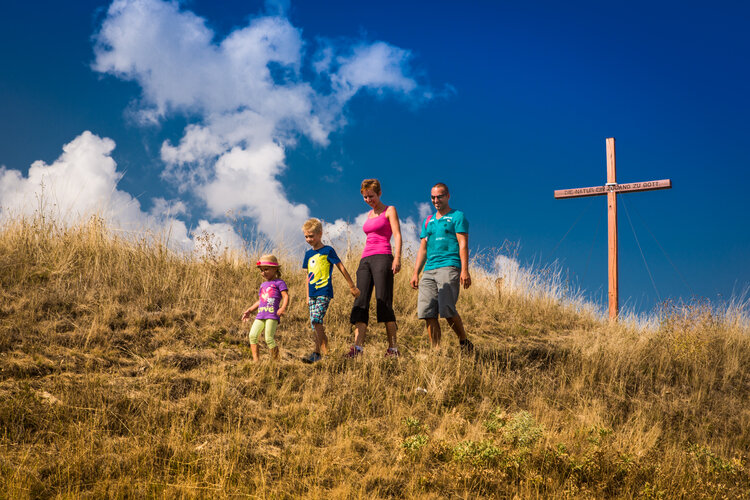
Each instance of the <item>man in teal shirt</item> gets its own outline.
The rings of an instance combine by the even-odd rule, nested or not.
[[[468,234],[469,224],[462,211],[451,209],[449,204],[450,196],[448,187],[443,183],[438,183],[431,188],[431,200],[437,212],[425,219],[421,227],[421,240],[415,264],[414,272],[410,282],[412,287],[419,290],[418,301],[418,317],[425,320],[431,344],[434,349],[440,349],[441,331],[438,316],[445,318],[458,337],[460,346],[465,352],[473,351],[473,345],[468,339],[460,316],[456,308],[460,287],[468,288],[471,284],[469,269]],[[424,272],[420,281],[419,274],[423,267]]]

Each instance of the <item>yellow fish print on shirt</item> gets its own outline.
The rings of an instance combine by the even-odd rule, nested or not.
[[[308,282],[313,285],[318,289],[322,288],[328,285],[331,267],[331,265],[327,258],[327,255],[317,254],[308,260]]]

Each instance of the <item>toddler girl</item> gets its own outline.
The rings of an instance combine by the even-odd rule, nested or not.
[[[242,322],[248,321],[252,311],[259,310],[250,330],[249,337],[253,361],[258,361],[259,357],[258,341],[261,331],[265,331],[265,341],[274,360],[279,358],[279,350],[274,339],[275,332],[281,317],[286,311],[289,300],[287,284],[281,279],[280,266],[277,259],[274,255],[268,254],[262,256],[256,264],[260,271],[265,281],[261,284],[259,292],[259,299],[242,314]]]

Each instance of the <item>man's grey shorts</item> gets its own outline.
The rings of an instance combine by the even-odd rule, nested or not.
[[[424,272],[418,287],[418,319],[438,318],[436,317],[451,318],[458,314],[456,307],[460,286],[460,271],[457,267],[450,266],[429,270]]]

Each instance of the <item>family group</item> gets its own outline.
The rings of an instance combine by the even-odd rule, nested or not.
[[[401,269],[402,238],[399,218],[395,207],[386,205],[381,201],[381,185],[377,179],[364,179],[360,191],[365,202],[371,209],[363,226],[366,240],[356,275],[356,285],[334,249],[322,243],[323,227],[319,219],[311,218],[301,227],[309,248],[304,255],[302,266],[307,275],[306,293],[311,325],[314,333],[314,351],[302,360],[307,363],[315,363],[328,354],[328,341],[323,323],[326,312],[333,297],[332,275],[334,266],[338,268],[346,281],[354,298],[350,319],[355,328],[354,343],[344,357],[355,358],[362,354],[369,320],[369,306],[374,288],[375,293],[377,322],[385,323],[388,346],[385,356],[398,357],[396,317],[393,308],[393,291],[394,277]],[[450,193],[447,184],[437,183],[431,189],[430,198],[436,212],[422,221],[420,228],[420,243],[410,284],[418,293],[418,318],[424,319],[432,348],[440,349],[441,331],[438,317],[444,317],[458,337],[460,348],[467,353],[473,351],[473,345],[467,337],[462,320],[456,308],[460,287],[470,287],[468,236],[469,224],[463,213],[450,207]],[[242,321],[249,321],[252,312],[258,311],[249,333],[253,361],[259,358],[258,340],[262,332],[273,359],[279,357],[279,349],[274,339],[277,325],[289,306],[288,286],[281,278],[280,264],[275,256],[269,254],[261,257],[257,264],[264,280],[260,287],[259,299],[242,314]]]

